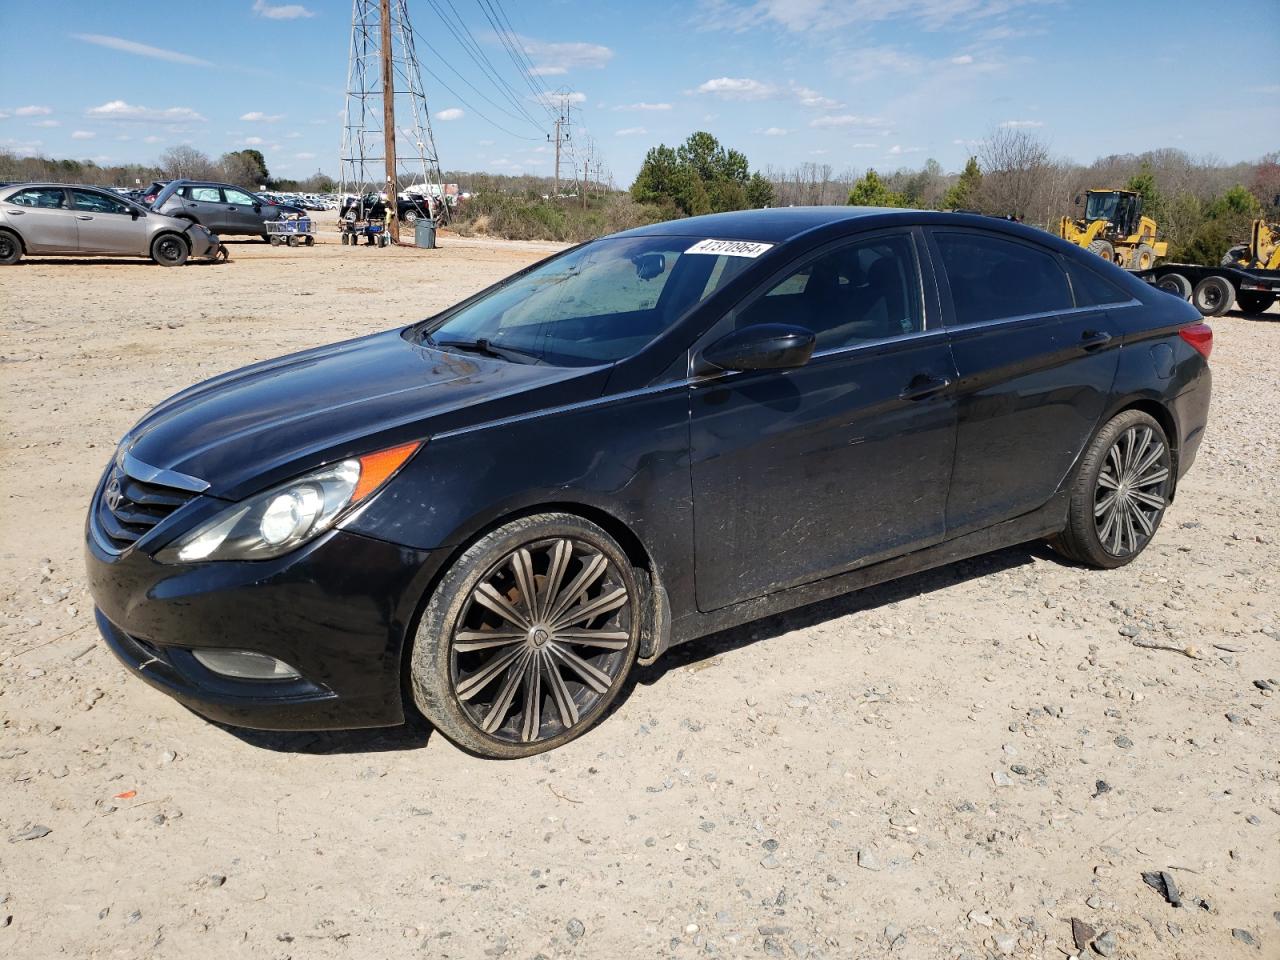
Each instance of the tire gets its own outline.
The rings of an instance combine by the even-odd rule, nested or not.
[[[1155,284],[1158,288],[1174,294],[1184,301],[1189,300],[1193,288],[1189,279],[1180,273],[1168,273],[1161,276]]]
[[[345,231],[341,235],[341,243],[346,246],[349,242],[349,236]]]
[[[268,233],[263,233],[259,235],[261,239],[265,242],[270,243],[272,238]]]
[[[1156,258],[1154,250],[1150,245],[1143,243],[1138,246],[1131,252],[1128,269],[1132,271],[1141,271],[1149,269],[1154,265]]]
[[[300,241],[298,237],[294,236],[287,239],[287,243],[289,247],[294,247],[298,246]]]
[[[1202,279],[1195,287],[1192,294],[1192,302],[1203,316],[1219,316],[1226,313],[1231,307],[1235,298],[1235,290],[1229,280],[1219,275],[1211,275]]]
[[[402,222],[408,225],[416,224],[419,218],[418,212],[414,209],[410,208],[401,217]]]
[[[21,240],[16,233],[8,230],[0,229],[0,265],[12,265],[17,263],[23,255],[23,248]]]
[[[1248,245],[1234,245],[1225,253],[1220,262],[1221,266],[1235,267],[1248,266],[1250,261],[1249,250]]]
[[[1167,437],[1157,420],[1140,410],[1127,410],[1114,417],[1098,432],[1084,454],[1070,492],[1067,527],[1050,542],[1056,551],[1082,564],[1104,569],[1120,568],[1138,556],[1157,532],[1173,488],[1172,459]]]
[[[454,561],[430,597],[419,622],[410,658],[409,684],[416,707],[443,734],[464,750],[484,757],[510,759],[531,756],[565,744],[588,730],[605,714],[623,688],[639,647],[642,620],[640,587],[633,567],[615,540],[595,524],[569,513],[545,513],[514,520],[483,536]],[[601,606],[596,615],[572,615],[594,604]]]
[[[308,235],[305,239],[305,245],[309,247],[315,245],[315,237]]]
[[[1115,263],[1115,251],[1113,245],[1108,241],[1100,239],[1096,239],[1088,244],[1088,250],[1094,253],[1109,262]]]
[[[281,238],[276,236],[271,236],[268,241],[272,246],[279,246],[283,242]]]
[[[185,241],[178,234],[166,233],[156,237],[151,246],[151,257],[158,264],[168,267],[176,267],[185,264],[189,255],[189,249]]]
[[[1236,306],[1242,312],[1248,314],[1259,314],[1264,312],[1277,300],[1277,295],[1272,293],[1253,291],[1239,291],[1236,296]]]

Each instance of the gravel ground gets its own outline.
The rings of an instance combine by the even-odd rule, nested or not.
[[[1280,571],[1280,313],[1216,320],[1215,401],[1207,439],[1154,544],[1137,563],[1107,574],[1068,566],[1039,544],[1010,549],[700,640],[633,674],[633,687],[603,726],[566,748],[525,762],[479,762],[437,736],[407,730],[275,735],[215,727],[127,675],[96,638],[79,555],[84,507],[117,438],[150,406],[188,383],[253,360],[417,319],[552,249],[447,238],[441,251],[347,249],[328,239],[312,250],[234,244],[232,264],[167,270],[139,262],[36,261],[0,272],[0,406],[5,492],[0,502],[0,836],[0,953],[15,957],[691,957],[695,955],[855,958],[1069,957],[1088,956],[1187,958],[1280,957]]]

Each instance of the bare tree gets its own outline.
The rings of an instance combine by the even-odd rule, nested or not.
[[[1024,129],[999,128],[986,138],[977,153],[983,171],[982,205],[987,212],[1024,218],[1037,216],[1048,207],[1046,197],[1051,185],[1051,168],[1049,150],[1038,137]]]
[[[167,149],[158,160],[159,167],[166,177],[173,179],[208,179],[214,177],[217,171],[215,163],[206,154],[186,144],[180,144]]]

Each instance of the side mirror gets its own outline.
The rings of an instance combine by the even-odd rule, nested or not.
[[[815,333],[807,329],[796,325],[771,323],[748,326],[727,334],[706,348],[701,355],[699,366],[704,373],[709,369],[732,371],[770,370],[798,368],[806,364],[814,352],[816,341]]]
[[[262,208],[262,203],[254,203],[253,208],[255,212],[261,212]]]
[[[136,208],[130,208],[131,217],[135,222],[140,216],[144,215]]]
[[[666,263],[665,256],[661,253],[648,253],[638,255],[632,258],[637,278],[648,281],[659,276],[666,270]]]

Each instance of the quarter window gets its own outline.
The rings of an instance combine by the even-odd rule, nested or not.
[[[259,201],[248,194],[242,191],[230,189],[223,189],[227,203],[247,206],[251,206]]]
[[[60,188],[28,188],[12,195],[8,198],[8,202],[20,206],[47,209],[66,209],[67,205],[64,191]]]
[[[1075,297],[1076,305],[1082,307],[1123,303],[1132,299],[1131,295],[1119,289],[1116,285],[1100,276],[1091,269],[1068,260],[1066,265]]]
[[[71,190],[74,209],[82,211],[95,213],[129,215],[131,209],[121,201],[93,191]]]
[[[919,272],[914,243],[909,233],[879,236],[851,242],[806,263],[771,287],[768,292],[740,312],[736,326],[764,323],[786,323],[800,326],[815,332],[818,352],[913,333],[923,329]]]
[[[937,232],[935,236],[950,286],[957,324],[963,325],[1027,315],[1049,313],[1073,308],[1072,293],[1063,270],[1053,255],[1016,241],[973,233]]]

